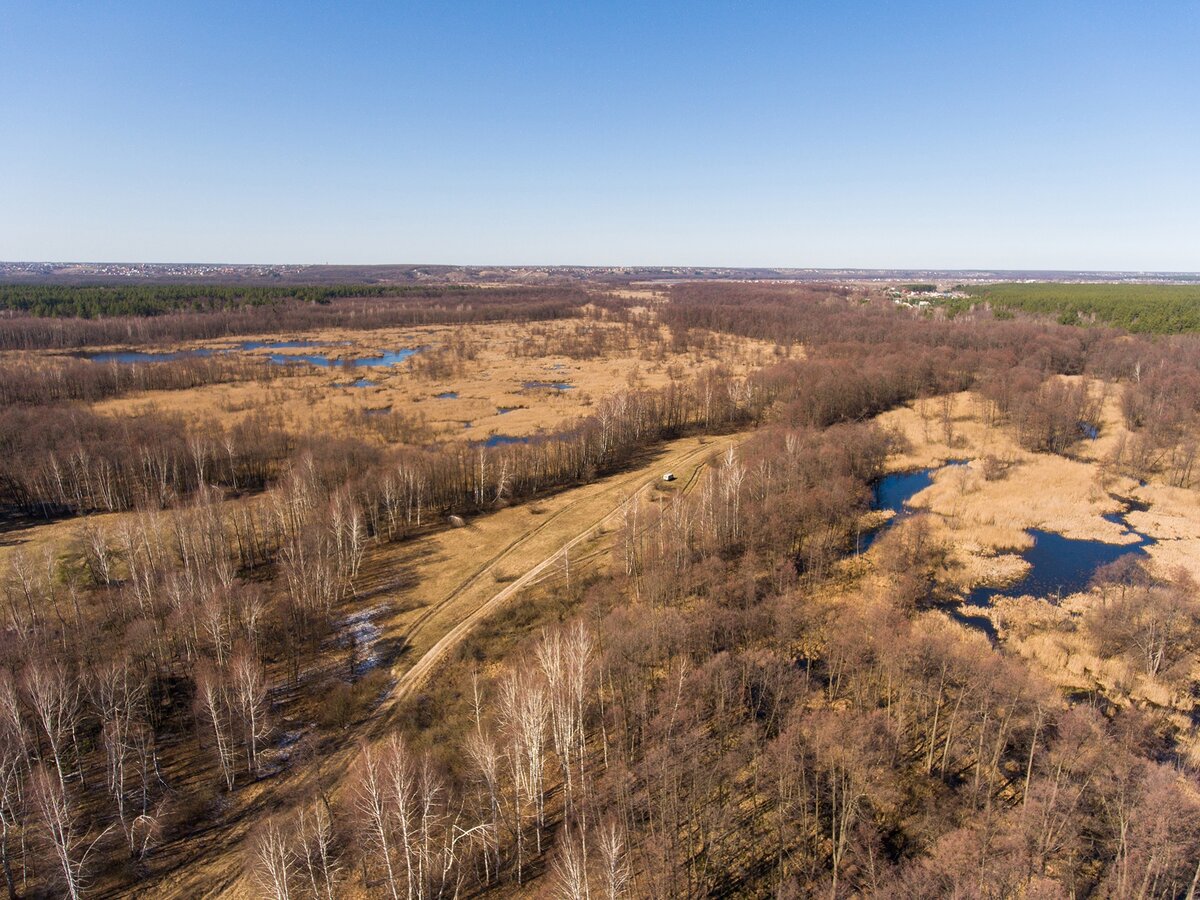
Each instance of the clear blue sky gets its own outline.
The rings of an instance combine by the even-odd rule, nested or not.
[[[1187,2],[856,2],[410,3],[104,2],[0,1],[0,259],[385,263],[669,264],[800,266],[1200,269],[1200,3]]]

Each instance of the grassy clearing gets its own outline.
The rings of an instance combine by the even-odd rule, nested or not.
[[[372,566],[410,565],[423,606],[397,615],[385,625],[385,634],[405,640],[406,651],[393,670],[402,681],[412,666],[421,664],[420,682],[428,682],[434,664],[447,657],[453,644],[444,640],[453,632],[463,641],[491,605],[510,605],[518,591],[536,581],[549,580],[562,567],[563,547],[569,547],[568,555],[574,565],[592,554],[595,542],[603,537],[605,525],[629,497],[657,481],[663,471],[671,470],[687,482],[713,453],[745,436],[735,435],[715,440],[692,437],[671,442],[634,469],[540,500],[541,515],[534,515],[528,506],[511,507],[473,521],[468,528],[436,533],[414,544],[406,561],[373,560]],[[423,659],[437,647],[439,660]],[[417,686],[405,684],[406,692]]]
[[[588,322],[609,335],[603,351],[592,356],[557,353],[528,357],[529,327],[512,323],[377,329],[368,332],[336,328],[302,335],[260,335],[257,339],[275,341],[299,338],[329,345],[320,349],[263,349],[249,353],[301,356],[316,352],[349,359],[402,348],[425,348],[406,363],[389,368],[359,368],[350,374],[338,368],[295,367],[266,382],[219,383],[185,390],[135,393],[95,404],[95,411],[116,416],[137,416],[151,409],[179,416],[191,423],[213,420],[229,425],[265,411],[295,432],[336,428],[376,437],[380,442],[481,441],[495,434],[528,438],[590,413],[598,399],[631,387],[658,388],[670,383],[673,373],[686,373],[719,360],[726,369],[740,374],[771,361],[771,347],[765,343],[721,335],[709,349],[683,352],[625,343],[617,324]],[[572,346],[579,323],[573,320],[538,324],[548,348]],[[242,337],[230,342],[200,342],[154,349],[166,350],[228,347],[243,343]],[[562,382],[573,386],[566,390],[526,388],[532,382]],[[364,387],[339,387],[361,376],[374,384]]]

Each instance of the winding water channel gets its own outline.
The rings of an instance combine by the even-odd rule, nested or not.
[[[1103,515],[1104,519],[1122,527],[1125,534],[1137,539],[1129,543],[1117,544],[1091,539],[1075,539],[1041,529],[1030,529],[1026,532],[1033,538],[1033,545],[1019,555],[1030,565],[1024,577],[1003,586],[977,586],[966,594],[962,606],[946,610],[955,618],[967,625],[982,631],[995,641],[997,635],[992,621],[986,615],[972,614],[971,609],[987,609],[996,597],[1016,597],[1029,595],[1055,602],[1065,596],[1085,590],[1097,569],[1128,554],[1146,556],[1146,548],[1156,543],[1154,538],[1135,529],[1127,520],[1129,513],[1149,508],[1138,500],[1113,496],[1125,505],[1122,511]],[[912,513],[909,503],[915,495],[933,483],[936,473],[947,467],[965,465],[968,460],[950,460],[943,466],[883,476],[875,485],[873,509],[893,511],[895,515],[890,521],[860,540],[860,552],[868,549],[883,532]]]
[[[202,358],[239,351],[307,349],[334,346],[346,346],[345,342],[333,343],[298,340],[273,342],[255,341],[246,341],[230,349],[203,348],[168,352],[118,351],[89,354],[84,357],[92,362],[126,364],[166,362],[190,358]],[[421,347],[382,351],[371,356],[352,358],[343,358],[320,353],[299,355],[279,353],[271,353],[267,357],[272,364],[283,365],[306,363],[321,367],[386,367],[398,364],[421,351]]]

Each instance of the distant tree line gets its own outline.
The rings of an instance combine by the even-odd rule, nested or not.
[[[149,316],[125,311],[120,302],[106,308],[108,313],[92,317],[64,311],[61,315],[38,314],[10,304],[6,313],[0,302],[0,350],[68,349],[117,344],[129,346],[176,341],[213,339],[236,335],[341,327],[361,329],[475,322],[514,321],[525,322],[571,317],[598,297],[580,289],[515,287],[489,289],[438,287],[371,289],[345,288],[345,294],[329,293],[329,288],[271,289],[279,294],[262,294],[262,302],[191,303],[201,296],[183,291],[178,305],[168,295]],[[107,291],[107,288],[26,288],[19,286],[0,286],[0,291]],[[322,302],[298,298],[297,291],[309,291]],[[604,299],[606,305],[619,307],[619,300]],[[232,297],[242,296],[239,289],[229,289]],[[150,298],[158,288],[146,287]]]
[[[472,288],[461,286],[441,286],[432,290],[424,286],[379,285],[367,284],[277,286],[273,285],[218,285],[176,284],[69,285],[45,284],[0,284],[0,310],[12,310],[43,317],[94,318],[121,316],[154,316],[169,312],[193,311],[198,312],[270,305],[288,301],[307,303],[327,303],[337,298],[425,297],[434,292],[441,296],[465,295],[473,292]]]
[[[692,284],[677,286],[660,314],[677,336],[711,329],[779,343],[784,354],[801,344],[808,358],[860,360],[844,374],[815,364],[812,379],[845,378],[844,390],[857,383],[865,391],[886,391],[890,378],[860,377],[891,357],[939,376],[943,383],[978,389],[986,403],[988,420],[1009,424],[1026,449],[1071,454],[1083,439],[1101,427],[1097,397],[1084,387],[1056,382],[1053,375],[1093,376],[1118,385],[1125,423],[1133,434],[1120,438],[1109,464],[1139,479],[1159,475],[1172,485],[1187,487],[1196,482],[1195,462],[1200,449],[1194,432],[1200,423],[1200,342],[1188,335],[1131,337],[1127,332],[1099,325],[1084,329],[1028,318],[1017,320],[965,314],[949,319],[931,319],[915,311],[897,310],[889,301],[872,302],[846,288],[821,285],[722,285]]]
[[[1099,324],[1117,326],[1132,332],[1167,334],[1200,331],[1200,284],[1111,284],[1005,283],[964,288],[971,295],[971,299],[951,301],[951,311],[960,311],[981,302],[1002,310],[1013,310],[1054,317],[1062,324],[1083,325]]]

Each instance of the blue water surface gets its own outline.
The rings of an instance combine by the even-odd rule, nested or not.
[[[565,382],[532,381],[528,381],[523,384],[524,389],[551,389],[560,391],[564,391],[574,389],[575,385]]]
[[[1122,512],[1102,515],[1105,520],[1122,526],[1126,533],[1137,537],[1137,541],[1126,544],[1115,544],[1092,539],[1074,539],[1049,531],[1034,529],[1027,531],[1034,539],[1034,545],[1020,554],[1030,567],[1026,575],[1014,583],[1001,587],[978,586],[968,593],[965,602],[972,606],[988,606],[995,597],[1017,597],[1026,595],[1054,599],[1086,590],[1097,569],[1130,554],[1146,557],[1146,548],[1156,543],[1155,539],[1133,529],[1125,519],[1134,504]]]
[[[1001,587],[979,586],[970,591],[964,599],[964,606],[947,610],[949,614],[962,623],[986,633],[994,641],[998,635],[989,617],[971,612],[971,608],[987,608],[996,597],[1036,596],[1052,600],[1086,590],[1097,569],[1130,554],[1145,556],[1147,547],[1155,543],[1153,538],[1134,529],[1126,518],[1131,511],[1149,509],[1147,504],[1129,498],[1115,497],[1125,505],[1123,511],[1105,514],[1101,518],[1120,526],[1137,540],[1126,544],[1117,544],[1091,539],[1073,539],[1051,531],[1031,528],[1028,532],[1035,542],[1020,555],[1030,565],[1022,579]],[[859,552],[869,549],[878,537],[896,522],[910,514],[908,503],[919,492],[932,484],[937,468],[890,474],[880,479],[875,485],[873,508],[892,511],[895,515],[891,521],[875,531],[860,537]],[[962,465],[965,461],[952,459],[946,465]]]
[[[934,474],[944,467],[935,467],[915,471],[894,473],[883,476],[874,484],[873,493],[872,508],[876,510],[888,510],[896,514],[888,523],[858,538],[858,552],[866,552],[890,526],[911,512],[908,506],[909,501],[918,493],[933,484]],[[960,459],[947,460],[945,466],[963,466],[969,461]]]
[[[518,444],[524,444],[529,442],[530,436],[517,436],[501,434],[492,434],[482,442],[485,447],[493,447]]]
[[[313,354],[299,355],[272,353],[267,357],[272,364],[285,365],[304,363],[322,367],[386,367],[398,364],[419,352],[422,348],[404,348],[384,351],[377,355],[357,358],[335,358],[325,354]],[[168,362],[193,357],[208,357],[218,353],[228,353],[232,350],[197,349],[166,352],[128,351],[116,351],[85,355],[86,359],[100,363],[113,362],[123,364]],[[260,349],[302,349],[329,346],[325,343],[299,340],[274,342],[256,341],[244,342],[234,349],[246,351]]]
[[[99,363],[108,363],[113,362],[121,364],[150,363],[156,363],[174,361],[189,358],[209,357],[214,354],[214,350],[205,348],[193,350],[166,352],[124,351],[104,352],[85,356],[88,360]]]

